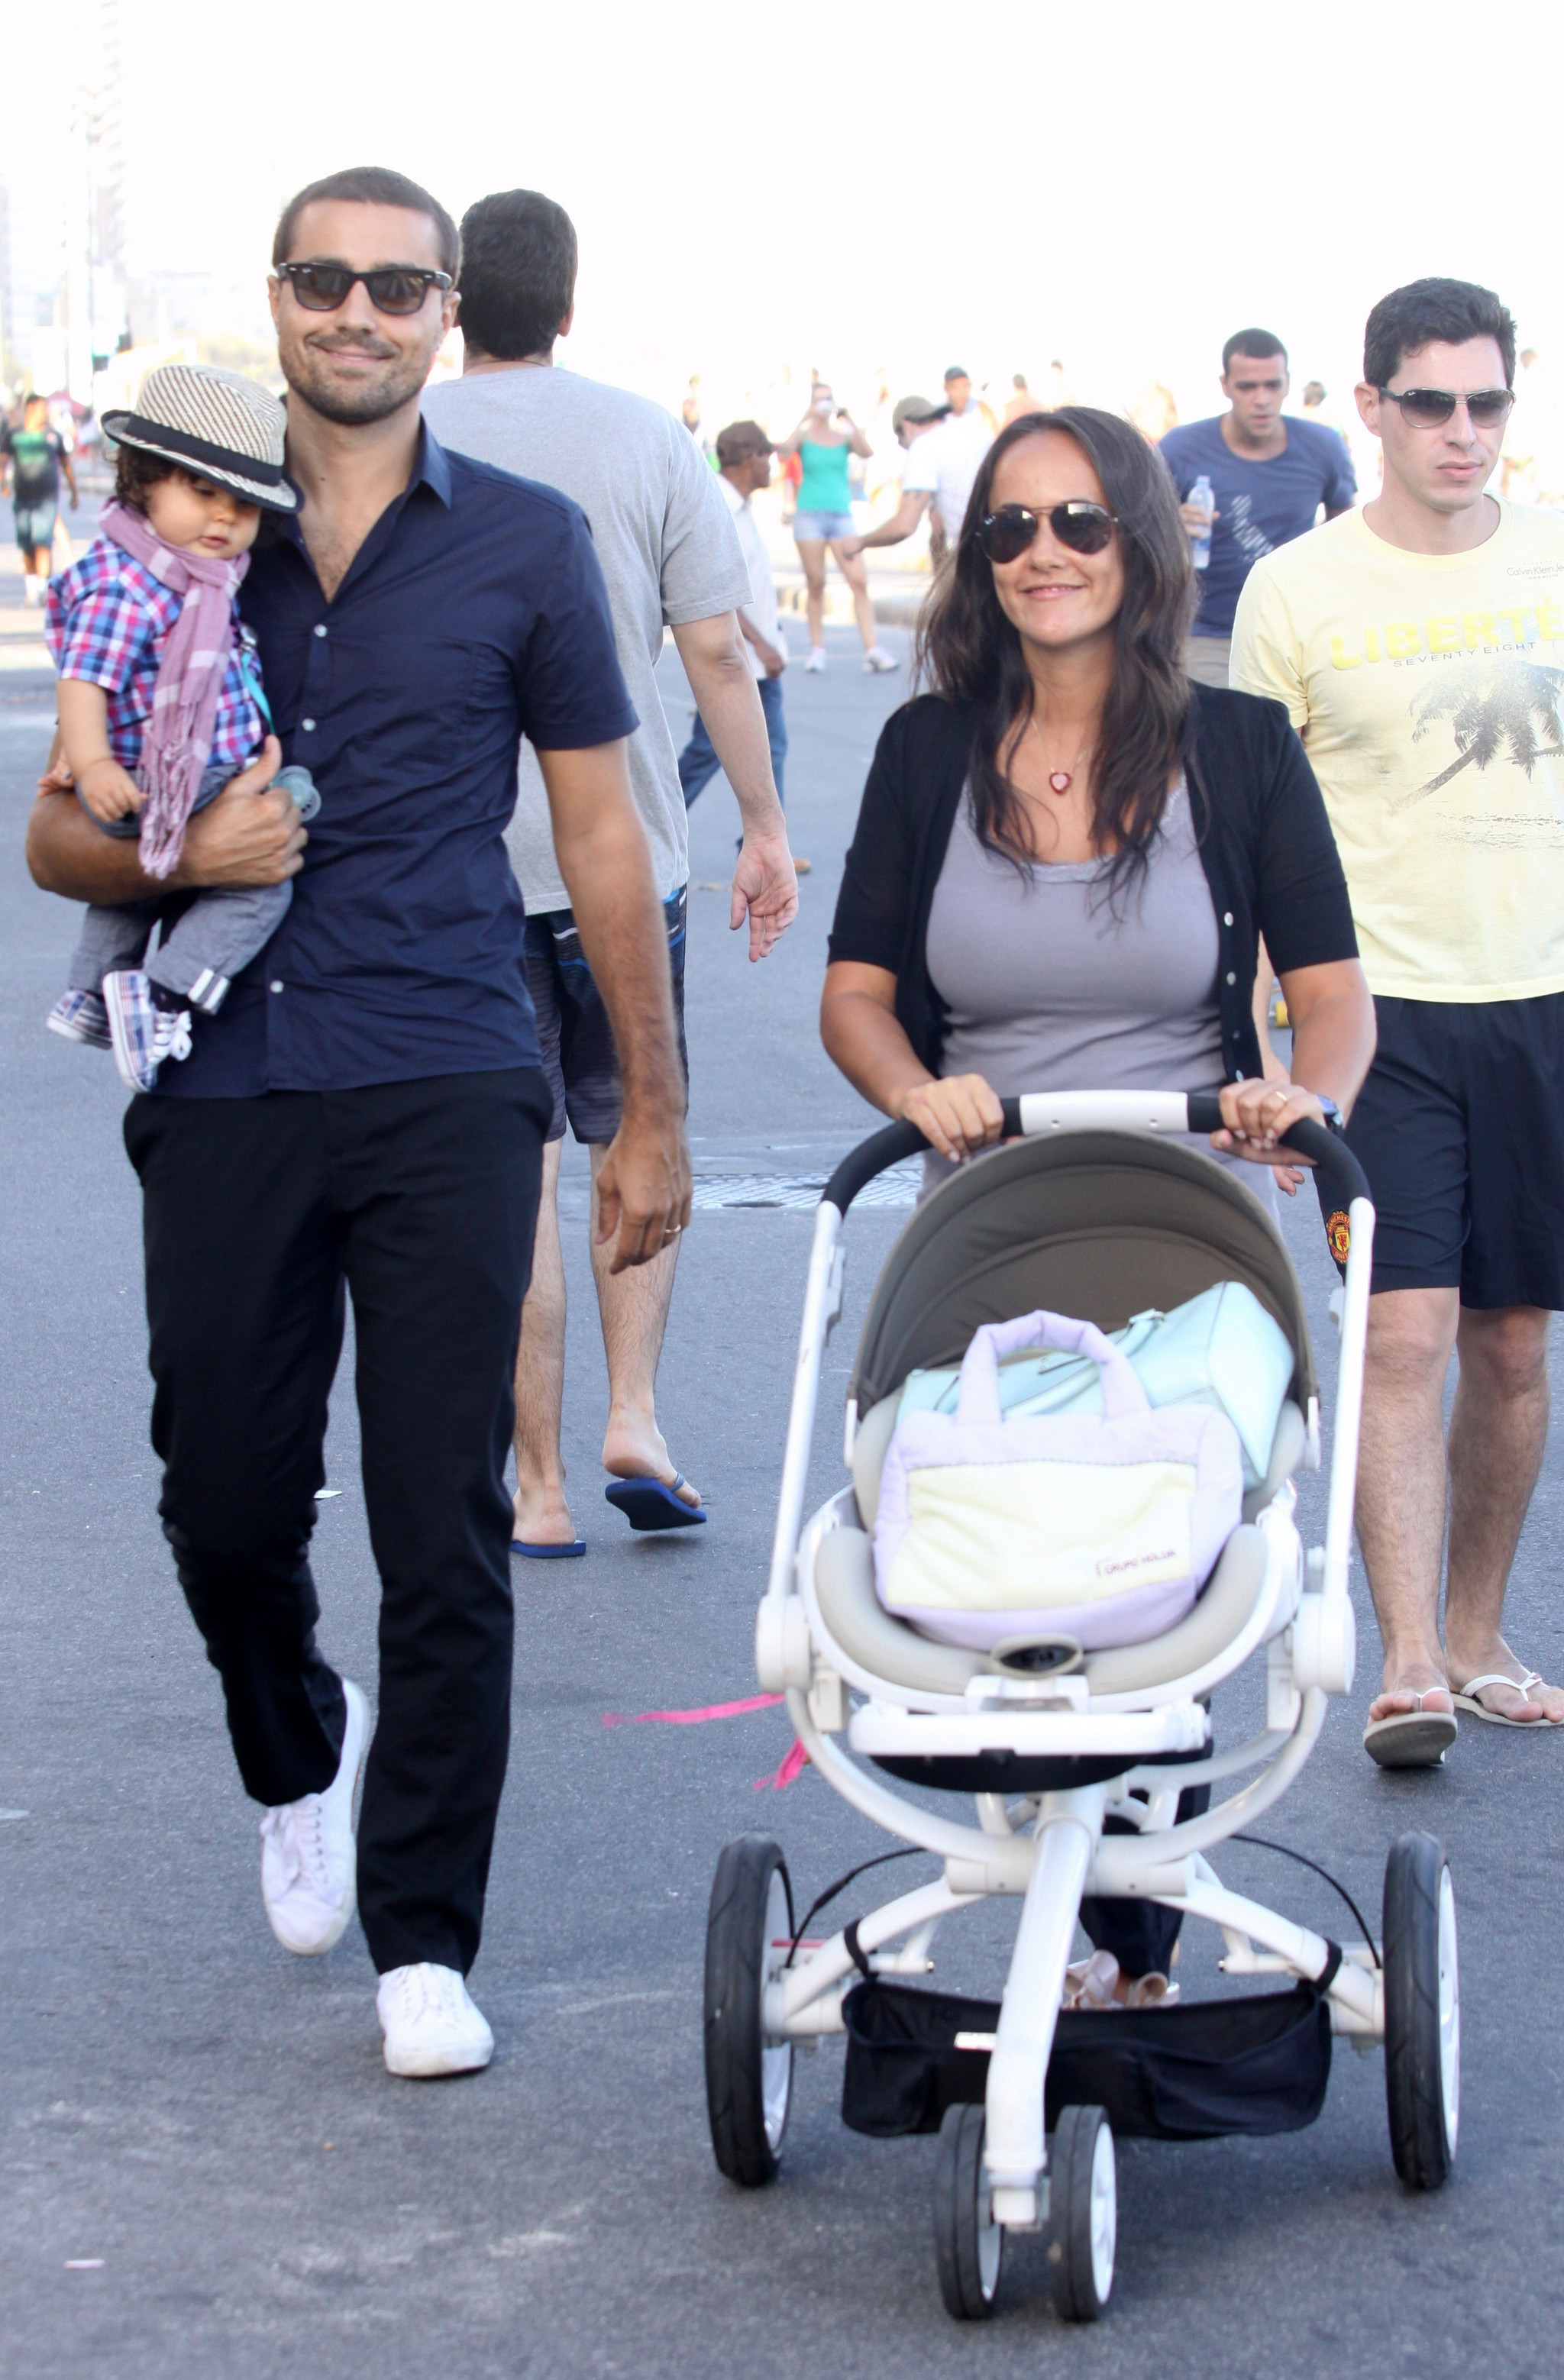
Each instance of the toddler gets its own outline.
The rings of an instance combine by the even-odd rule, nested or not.
[[[172,364],[149,374],[134,411],[105,414],[103,428],[119,444],[115,497],[102,514],[101,533],[79,562],[49,584],[46,637],[57,668],[59,735],[80,800],[106,833],[139,837],[142,869],[161,880],[178,865],[188,819],[261,753],[270,722],[254,648],[236,613],[236,596],[263,512],[293,513],[297,496],[283,474],[284,409],[258,384],[214,368]],[[121,1077],[134,1089],[151,1090],[163,1062],[189,1054],[189,1009],[216,1013],[235,975],[268,942],[290,904],[291,884],[198,892],[174,922],[163,921],[155,954],[146,953],[164,905],[156,899],[89,907],[66,990],[46,1022],[68,1039],[112,1047]],[[320,802],[307,771],[293,767],[275,778],[309,819]]]

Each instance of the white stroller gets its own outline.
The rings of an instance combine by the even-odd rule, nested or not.
[[[1374,1219],[1364,1174],[1339,1139],[1305,1124],[1291,1145],[1316,1161],[1333,1251],[1344,1262],[1340,1374],[1325,1545],[1303,1554],[1291,1474],[1320,1463],[1319,1400],[1299,1283],[1278,1231],[1225,1169],[1168,1137],[1218,1127],[1214,1095],[1081,1093],[1006,1101],[1007,1141],[941,1184],[903,1231],[872,1295],[848,1390],[845,1453],[854,1479],[800,1527],[824,1344],[841,1307],[845,1211],[869,1180],[926,1145],[912,1126],[881,1129],[841,1163],[817,1211],[768,1593],[758,1613],[756,1664],[763,1689],[784,1692],[796,1733],[822,1777],[875,1825],[942,1862],[942,1874],[818,1942],[804,1938],[781,1849],[756,1833],[725,1847],[712,1888],[707,1945],[705,2050],[711,2140],[722,2173],[751,2187],[777,2174],[798,2041],[846,2033],[843,2119],[870,2134],[936,2131],[935,2239],[941,2296],[957,2319],[993,2312],[1006,2232],[1043,2230],[1060,2312],[1095,2320],[1110,2294],[1117,2224],[1113,2132],[1184,2139],[1298,2129],[1324,2104],[1333,2033],[1385,2049],[1391,2152],[1402,2181],[1421,2191],[1442,2183],[1455,2156],[1459,2095],[1459,2000],[1454,1893],[1440,1845],[1419,1832],[1394,1843],[1384,1880],[1383,1941],[1334,1942],[1223,1887],[1207,1856],[1281,1797],[1311,1755],[1330,1696],[1351,1689],[1355,1658],[1349,1571]],[[1288,1335],[1296,1366],[1264,1476],[1189,1616],[1155,1640],[1034,1665],[933,1642],[887,1612],[876,1597],[869,1532],[901,1386],[911,1369],[959,1363],[976,1328],[1043,1307],[1087,1318],[1106,1331],[1231,1280],[1243,1283]],[[1225,1973],[1293,1978],[1292,1987],[1193,2004],[1061,2012],[1074,1929],[1083,1896],[1150,1900],[1221,1929]],[[1000,1894],[1020,1902],[1014,1949],[999,2004],[918,1989],[937,1926],[952,1912]],[[1210,1750],[1211,1691],[1258,1657],[1266,1659],[1266,1728],[1237,1749]],[[1241,1790],[1181,1820],[1180,1793],[1249,1775]],[[974,1796],[973,1823],[928,1807],[927,1788]],[[915,1801],[883,1779],[926,1788]]]

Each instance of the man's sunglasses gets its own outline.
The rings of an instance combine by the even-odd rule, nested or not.
[[[1381,386],[1376,394],[1396,403],[1401,409],[1402,419],[1418,426],[1438,427],[1449,421],[1459,403],[1464,402],[1473,425],[1482,427],[1496,426],[1506,419],[1514,404],[1514,393],[1506,387],[1478,391],[1461,397],[1451,392],[1432,388],[1417,388],[1400,393]]]
[[[977,532],[979,546],[990,563],[1004,565],[1016,561],[1033,546],[1042,522],[1046,520],[1056,540],[1076,553],[1094,554],[1103,552],[1110,541],[1118,519],[1103,506],[1088,500],[1069,500],[1042,515],[1019,504],[1005,504],[982,519]]]
[[[376,311],[391,316],[412,316],[421,310],[430,286],[447,292],[453,285],[453,276],[447,273],[394,266],[358,273],[344,265],[311,262],[284,262],[274,270],[290,283],[297,299],[306,310],[327,312],[343,306],[356,283],[362,283]]]

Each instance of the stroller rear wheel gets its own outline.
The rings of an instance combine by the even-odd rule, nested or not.
[[[1395,2168],[1407,2187],[1426,2192],[1443,2185],[1456,2156],[1460,2092],[1460,1998],[1455,1901],[1450,1874],[1440,1843],[1425,1832],[1408,1832],[1394,1843],[1387,1862],[1383,1908],[1386,2072],[1388,2119]]]
[[[1048,2253],[1058,2310],[1063,2319],[1080,2322],[1097,2321],[1104,2312],[1113,2285],[1117,2229],[1116,2164],[1111,2128],[1100,2107],[1062,2108],[1051,2143]]]
[[[725,1846],[719,1861],[709,1902],[705,1972],[704,2047],[709,2127],[716,2163],[726,2177],[746,2187],[758,2187],[775,2178],[792,2096],[794,2044],[767,2040],[762,2018],[765,1983],[782,1962],[794,1930],[789,1874],[777,1843],[758,1834],[746,1834]]]
[[[935,2171],[934,2228],[937,2266],[941,2297],[948,2312],[955,2320],[983,2320],[992,2316],[1000,2280],[1004,2234],[992,2216],[989,2187],[982,2165],[986,2114],[979,2105],[962,2105],[947,2107],[940,2134]]]

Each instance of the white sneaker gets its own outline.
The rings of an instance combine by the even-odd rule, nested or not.
[[[806,674],[820,674],[826,669],[826,653],[823,647],[811,646],[804,662],[804,668]]]
[[[273,1933],[284,1948],[299,1956],[323,1955],[340,1941],[356,1910],[356,1856],[353,1803],[366,1753],[368,1708],[362,1692],[349,1681],[343,1680],[347,1713],[339,1769],[330,1787],[288,1804],[267,1808],[261,1821],[261,1895]]]
[[[377,2012],[384,2035],[384,2063],[389,2072],[401,2077],[429,2079],[486,2068],[493,2053],[493,2037],[490,2025],[468,1997],[464,1979],[455,1969],[426,1962],[398,1967],[381,1975],[377,1994]]]
[[[876,645],[866,652],[864,667],[867,672],[877,674],[894,672],[900,665],[899,659],[886,649]]]

